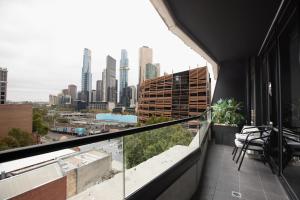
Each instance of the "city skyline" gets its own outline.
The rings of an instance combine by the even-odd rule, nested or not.
[[[7,68],[9,72],[8,83],[8,93],[7,100],[16,101],[48,101],[48,94],[58,94],[63,86],[70,84],[76,84],[80,89],[81,83],[82,49],[89,48],[92,52],[92,71],[93,77],[92,88],[96,89],[96,80],[101,80],[101,73],[106,66],[105,56],[109,54],[117,60],[117,66],[119,66],[120,50],[124,49],[128,50],[130,63],[129,85],[136,85],[138,81],[138,50],[141,46],[146,45],[154,49],[153,60],[161,63],[161,75],[165,72],[170,73],[185,70],[191,67],[203,66],[207,63],[199,55],[189,48],[178,38],[169,31],[149,1],[141,1],[133,0],[131,4],[121,1],[100,2],[91,0],[85,2],[64,0],[59,2],[55,1],[42,2],[34,0],[30,1],[12,1],[2,0],[0,10],[0,51],[0,66]],[[112,15],[109,11],[113,8],[117,14]],[[120,18],[127,23],[119,24]],[[51,10],[57,10],[54,17]],[[115,77],[120,77],[118,69]],[[68,7],[68,15],[65,15],[65,10]],[[119,30],[125,30],[121,35]],[[72,2],[72,8],[68,6]],[[111,27],[107,30],[103,27]],[[79,11],[83,15],[78,15]],[[80,25],[84,23],[84,28]],[[17,12],[18,15],[12,14]]]

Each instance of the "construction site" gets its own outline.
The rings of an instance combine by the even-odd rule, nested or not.
[[[210,87],[209,74],[206,66],[198,68],[163,76],[157,78],[146,80],[140,85],[138,104],[138,119],[142,122],[153,116],[158,116],[175,119],[178,119],[187,117],[200,115],[210,104]]]

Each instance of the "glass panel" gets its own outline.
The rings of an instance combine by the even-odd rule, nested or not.
[[[277,83],[278,77],[278,72],[277,74],[278,69],[277,60],[277,49],[275,43],[271,48],[268,54],[268,77],[267,90],[268,110],[269,118],[270,122],[269,123],[275,127],[278,128],[278,111],[277,113],[278,108],[277,95],[278,87]],[[275,130],[271,136],[270,140],[271,144],[271,155],[272,159],[278,167],[280,165],[279,159],[280,161],[279,154],[279,132]]]
[[[28,199],[32,196],[40,195],[40,199],[45,199],[47,195],[53,195],[53,199],[70,199],[74,200],[89,199],[123,199],[123,143],[122,138],[115,139],[99,142],[70,149],[66,149],[49,153],[4,163],[0,164],[1,175],[0,186],[1,190],[0,195],[0,199],[9,199],[17,196],[21,199]]]
[[[282,103],[282,122],[284,130],[283,135],[283,173],[290,186],[291,186],[299,198],[300,196],[300,123],[300,54],[300,41],[299,20],[300,18],[298,10],[295,14],[280,37],[280,47],[281,69],[281,79],[282,95],[281,99]]]
[[[125,137],[124,139],[125,163],[126,168],[125,170],[125,197],[133,193],[158,176],[199,147],[206,132],[208,125],[207,117],[206,115],[200,120],[195,120],[150,131],[146,131],[141,133]]]

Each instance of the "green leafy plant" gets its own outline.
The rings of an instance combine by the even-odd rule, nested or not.
[[[0,151],[9,149],[13,148],[22,147],[28,146],[34,144],[34,141],[32,137],[32,134],[26,132],[18,128],[12,128],[9,132],[7,136],[3,138],[0,138]]]
[[[191,142],[194,136],[194,134],[187,129],[180,125],[175,125],[153,130],[151,131],[146,131],[142,133],[138,134],[131,135],[124,138],[124,144],[125,154],[126,168],[131,168],[147,160],[152,157],[157,155],[163,152],[176,145],[181,145],[188,146]],[[141,126],[154,124],[169,121],[169,118],[159,117],[151,117],[143,124]]]
[[[33,131],[34,132],[35,132],[41,136],[43,136],[47,134],[49,129],[48,125],[45,121],[44,118],[45,114],[46,116],[47,110],[37,109],[33,109],[32,127]]]
[[[240,125],[244,122],[244,118],[242,114],[241,113],[242,108],[242,104],[241,102],[237,102],[235,99],[231,98],[232,99],[221,99],[216,102],[212,107],[213,108],[212,117],[213,122],[218,124],[233,125]]]

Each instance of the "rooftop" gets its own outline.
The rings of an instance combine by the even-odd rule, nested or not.
[[[72,154],[70,157],[60,160],[60,164],[62,168],[64,171],[65,172],[87,165],[93,162],[104,158],[110,156],[106,153],[94,150],[84,153],[81,153],[74,156]]]
[[[13,176],[7,179],[4,179],[0,181],[0,189],[1,187],[0,199],[8,199],[24,193],[38,187],[56,180],[63,177],[60,167],[57,163],[52,163],[52,164],[32,170],[28,171],[27,173],[23,173],[19,175]]]

